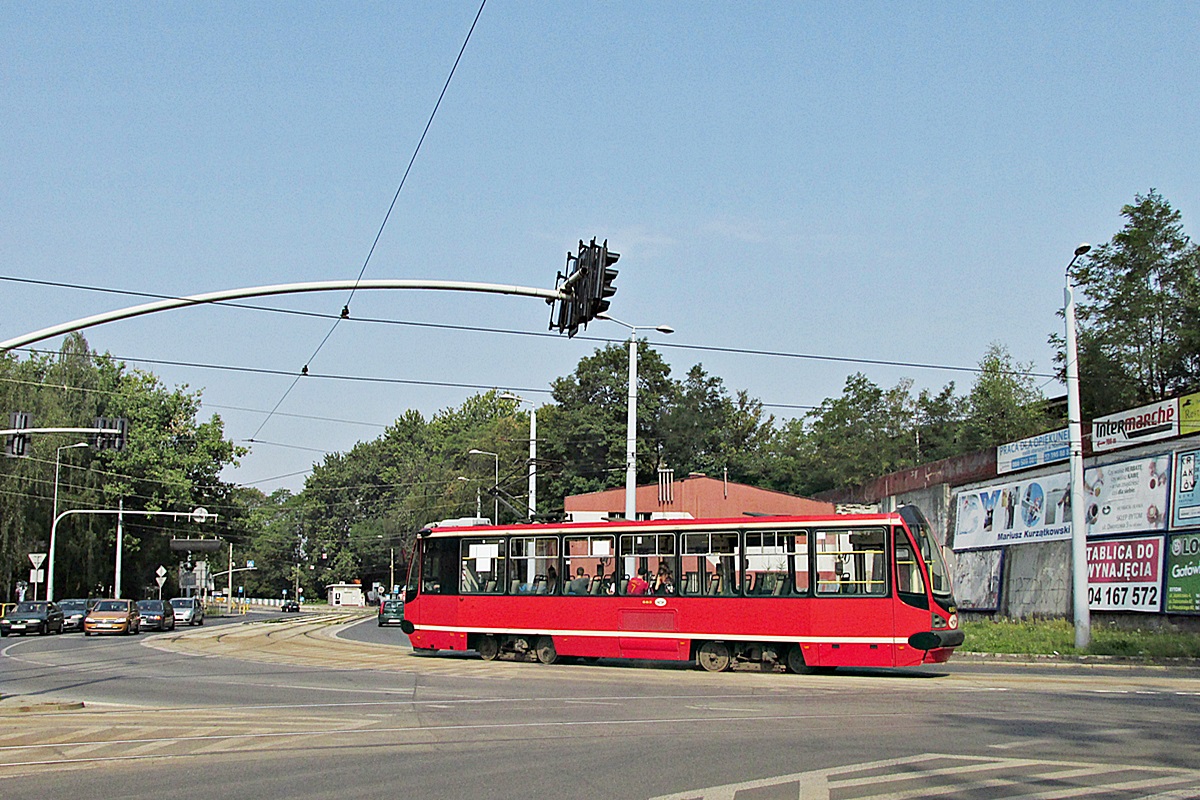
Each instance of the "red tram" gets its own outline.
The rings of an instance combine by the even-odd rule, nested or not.
[[[757,517],[709,520],[668,520],[469,527],[438,525],[421,531],[408,576],[403,627],[418,652],[475,650],[488,661],[503,653],[533,654],[545,664],[561,657],[693,660],[709,672],[726,670],[736,661],[781,662],[795,672],[844,666],[895,667],[944,662],[963,641],[947,569],[927,521],[916,507],[908,506],[890,514]]]

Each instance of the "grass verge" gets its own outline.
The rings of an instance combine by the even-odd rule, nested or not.
[[[1090,647],[1082,651],[1074,647],[1074,629],[1071,622],[1063,619],[1048,620],[1011,620],[968,622],[963,624],[966,640],[960,651],[971,652],[1040,655],[1099,655],[1150,658],[1200,658],[1200,635],[1181,631],[1128,629],[1102,624],[1092,624]]]

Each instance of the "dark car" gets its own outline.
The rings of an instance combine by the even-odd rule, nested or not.
[[[281,612],[295,613],[299,613],[301,609],[299,601],[293,600],[287,600],[282,603],[281,608]]]
[[[403,600],[396,599],[382,600],[378,613],[378,624],[380,627],[393,624],[398,625],[403,622]]]
[[[23,635],[29,632],[36,632],[43,635],[50,633],[62,633],[64,624],[63,612],[55,602],[36,601],[34,602],[20,602],[0,619],[0,636],[7,636],[11,633],[19,633]]]
[[[141,627],[162,631],[175,629],[175,613],[171,602],[164,600],[149,599],[138,601],[138,611],[141,618]]]
[[[58,601],[58,604],[64,615],[64,631],[83,631],[83,619],[94,603],[92,600],[71,598]]]

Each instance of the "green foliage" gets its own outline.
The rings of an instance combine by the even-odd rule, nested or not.
[[[1083,652],[1074,647],[1074,628],[1069,620],[1059,619],[1042,620],[989,620],[963,623],[966,640],[962,650],[968,652],[1036,655],[1094,655],[1148,658],[1200,658],[1200,634],[1169,629],[1148,630],[1099,624],[1091,627],[1091,645]]]
[[[1044,400],[1031,374],[1033,363],[1020,364],[1016,362],[1004,346],[993,342],[979,363],[979,372],[966,401],[966,417],[964,427],[963,442],[968,450],[981,449],[1019,440],[1046,431],[1052,423],[1045,417]]]
[[[52,520],[56,462],[60,465],[58,509],[115,509],[121,501],[131,511],[186,510],[202,505],[212,510],[225,504],[233,488],[219,479],[219,472],[244,452],[224,439],[220,417],[198,421],[199,396],[183,387],[169,390],[154,376],[90,351],[82,335],[67,336],[58,354],[18,359],[10,353],[0,357],[0,409],[30,412],[35,427],[91,427],[96,417],[121,417],[127,420],[127,441],[122,452],[72,447],[88,437],[76,434],[35,434],[27,458],[0,461],[0,595],[13,597],[16,582],[27,574],[26,553],[47,548]],[[60,521],[56,554],[56,596],[95,594],[112,586],[115,523],[112,516],[72,515]],[[168,549],[172,531],[192,529],[189,523],[129,515],[124,522],[123,585],[135,596],[154,583],[155,568],[174,564],[178,557]]]
[[[1076,285],[1081,398],[1085,418],[1168,398],[1200,385],[1200,253],[1183,231],[1181,216],[1154,188],[1147,195],[1139,195],[1120,212],[1126,221],[1122,230],[1077,263],[1070,276]],[[1054,335],[1050,341],[1060,348],[1061,359],[1062,336]]]

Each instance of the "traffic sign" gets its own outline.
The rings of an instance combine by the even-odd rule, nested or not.
[[[203,524],[209,518],[209,513],[205,507],[197,507],[192,511],[191,516],[192,521],[198,524]]]
[[[156,571],[156,576],[160,578],[164,578],[167,574],[167,570],[161,564]]]
[[[47,558],[47,553],[31,553],[27,555],[34,569],[40,569]]]
[[[156,582],[160,590],[164,584],[166,580],[165,575],[157,575],[156,578]]]
[[[30,572],[29,582],[35,584],[41,584],[45,582],[45,571],[41,569],[32,569]]]

